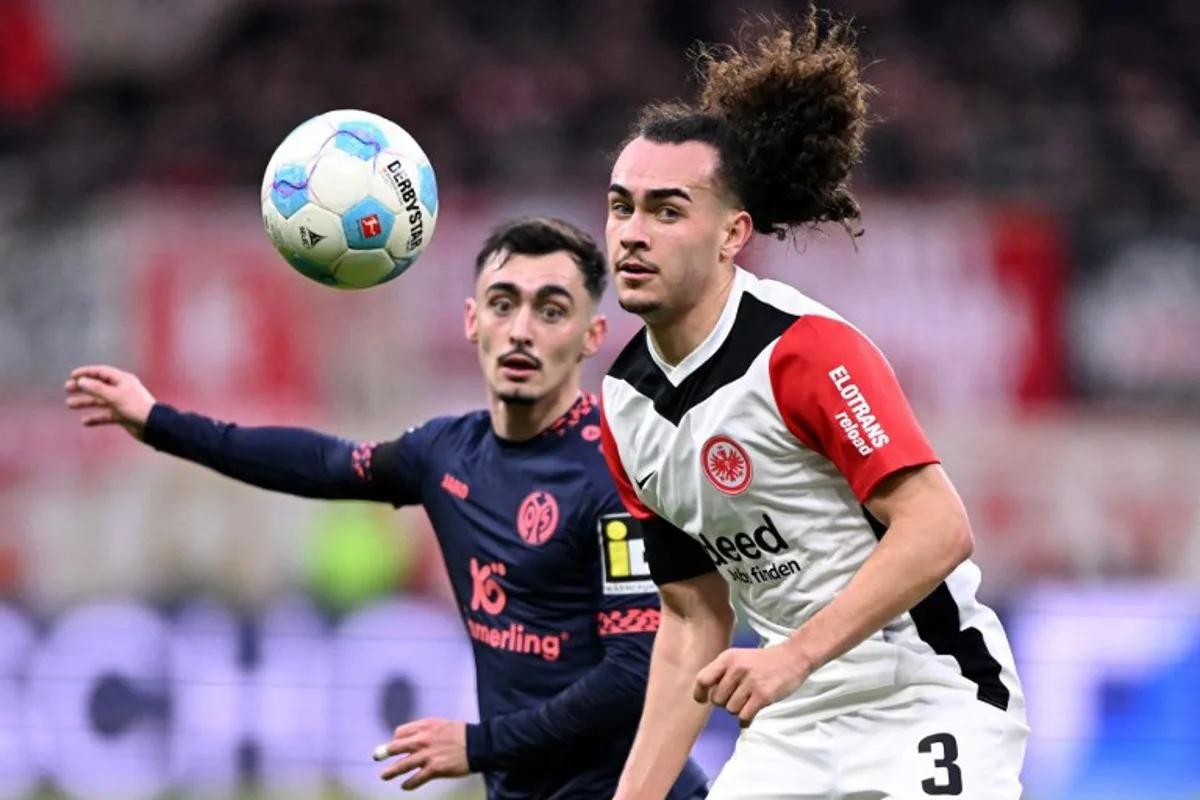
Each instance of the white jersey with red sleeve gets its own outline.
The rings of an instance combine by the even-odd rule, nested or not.
[[[749,624],[770,644],[788,636],[844,588],[887,531],[864,507],[879,482],[899,470],[938,462],[884,355],[861,332],[829,309],[785,284],[759,279],[739,267],[729,301],[714,331],[695,351],[674,367],[662,361],[643,330],[626,346],[604,378],[602,396],[602,441],[611,471],[629,512],[643,521],[647,562],[658,585],[718,570],[731,585]],[[969,560],[922,602],[850,652],[817,671],[785,706],[798,711],[832,709],[891,688],[936,684],[973,692],[980,700],[1024,718],[1024,703],[1006,635],[995,613],[975,600],[981,574]]]

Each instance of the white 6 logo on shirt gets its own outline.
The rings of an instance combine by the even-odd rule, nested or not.
[[[752,463],[745,448],[726,435],[716,435],[709,438],[701,449],[700,455],[704,473],[712,485],[724,494],[735,495],[744,492],[751,482],[753,471]]]

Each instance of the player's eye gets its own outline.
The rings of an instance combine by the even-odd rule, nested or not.
[[[661,220],[670,222],[681,218],[682,216],[678,209],[672,206],[663,206],[656,211],[656,216]]]
[[[558,306],[544,306],[541,312],[542,318],[547,322],[555,323],[562,320],[566,315],[565,310]]]
[[[610,213],[617,216],[629,216],[632,212],[632,206],[627,201],[619,199],[610,200],[609,209]]]
[[[505,314],[510,313],[513,308],[513,303],[508,298],[502,297],[494,297],[489,303],[489,307],[494,313],[501,314]]]

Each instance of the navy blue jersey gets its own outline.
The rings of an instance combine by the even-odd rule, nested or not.
[[[467,751],[472,770],[484,773],[490,798],[611,798],[630,748],[642,708],[653,636],[659,621],[659,599],[644,561],[640,527],[623,507],[600,451],[599,411],[594,397],[585,394],[557,424],[530,441],[514,442],[497,437],[486,412],[436,418],[384,443],[358,443],[296,428],[243,428],[156,404],[144,435],[152,447],[202,463],[230,476],[269,489],[310,497],[378,500],[398,506],[423,505],[439,541],[453,589],[475,655],[480,724],[467,726]],[[690,762],[670,795],[674,799],[703,797],[706,777]]]

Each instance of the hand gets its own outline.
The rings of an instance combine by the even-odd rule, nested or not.
[[[709,702],[725,708],[744,722],[749,722],[763,708],[791,694],[802,685],[812,671],[805,661],[790,645],[789,641],[758,649],[735,648],[726,650],[697,674],[694,687],[694,696],[697,702]]]
[[[462,722],[428,718],[411,722],[396,728],[391,742],[376,749],[374,757],[377,762],[392,756],[404,756],[387,767],[380,775],[386,781],[418,768],[417,772],[402,784],[403,790],[413,790],[436,778],[464,777],[470,773],[466,750],[466,725]]]
[[[146,422],[156,400],[135,375],[109,366],[88,366],[74,369],[64,386],[67,393],[66,406],[71,409],[84,411],[81,424],[90,427],[117,424],[121,425],[135,438],[142,440]]]

